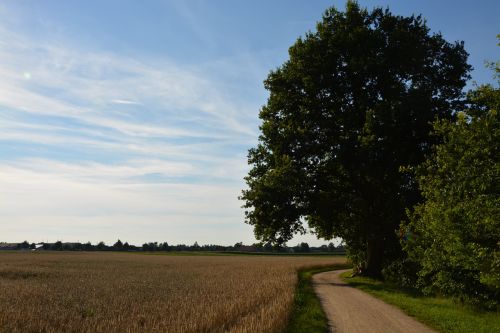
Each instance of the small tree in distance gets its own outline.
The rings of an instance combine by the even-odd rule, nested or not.
[[[334,249],[336,249],[334,244],[331,242],[328,244],[328,251],[332,252],[336,250]]]
[[[96,248],[97,250],[102,251],[107,250],[107,248],[106,244],[102,241],[101,241],[97,244]]]
[[[171,249],[168,243],[167,242],[163,242],[165,243],[160,244],[160,250],[163,251],[170,251]]]
[[[29,249],[30,247],[30,243],[29,245],[28,241],[24,240],[26,241],[22,241],[24,242],[18,244],[17,247],[17,248],[22,249]]]
[[[116,243],[113,245],[113,249],[118,251],[122,251],[124,246],[123,245],[123,244],[119,238]]]
[[[303,252],[309,252],[310,250],[308,243],[304,242],[300,243],[300,251]]]
[[[63,250],[63,246],[62,241],[57,241],[53,244],[52,249],[55,250],[61,251]]]

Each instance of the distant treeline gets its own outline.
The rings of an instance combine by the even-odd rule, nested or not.
[[[241,241],[231,246],[226,246],[210,244],[206,245],[200,245],[196,242],[192,245],[179,244],[175,245],[170,245],[166,242],[161,243],[155,242],[144,243],[141,247],[119,240],[112,245],[108,245],[101,241],[95,245],[89,242],[85,243],[75,242],[66,242],[58,241],[54,243],[30,243],[27,241],[20,243],[0,243],[0,250],[21,250],[52,251],[125,251],[136,252],[140,251],[153,252],[159,251],[168,252],[196,251],[219,252],[244,252],[297,253],[345,253],[345,249],[343,244],[336,246],[332,243],[327,244],[317,247],[313,247],[304,242],[292,247],[286,246],[277,247],[267,243],[257,243],[250,245],[244,245]]]

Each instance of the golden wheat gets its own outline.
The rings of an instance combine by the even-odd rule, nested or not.
[[[292,306],[297,269],[304,266],[323,265],[343,262],[344,258],[322,257],[257,256],[189,256],[149,255],[125,253],[1,253],[0,258],[0,332],[202,332],[272,332],[281,330],[286,324]]]

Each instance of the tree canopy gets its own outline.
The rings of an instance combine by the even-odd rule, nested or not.
[[[406,209],[421,200],[414,177],[400,172],[400,167],[420,164],[438,138],[429,135],[434,118],[449,119],[462,107],[463,90],[470,69],[462,42],[449,43],[439,34],[431,34],[421,16],[404,17],[394,15],[387,9],[376,8],[371,11],[362,8],[355,2],[349,1],[344,12],[331,7],[326,11],[315,32],[309,32],[289,49],[289,59],[281,66],[270,73],[264,84],[270,95],[260,112],[262,123],[258,146],[249,151],[248,159],[251,169],[245,179],[248,186],[241,195],[246,211],[246,222],[253,226],[257,239],[280,244],[290,240],[294,234],[306,232],[305,224],[321,238],[340,237],[344,239],[352,259],[369,274],[378,275],[385,261],[401,254],[401,249],[396,232]]]

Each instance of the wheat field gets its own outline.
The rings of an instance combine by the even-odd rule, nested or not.
[[[342,263],[344,258],[305,256],[191,256],[149,255],[129,253],[59,253],[55,252],[37,253],[0,253],[0,332],[197,332],[276,332],[285,328],[292,305],[298,269],[302,267]]]

